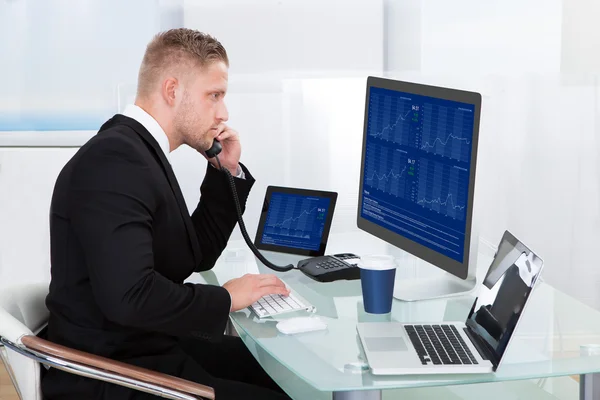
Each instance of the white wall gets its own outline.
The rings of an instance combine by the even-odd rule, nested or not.
[[[571,74],[597,74],[600,70],[600,36],[597,30],[600,17],[600,2],[593,0],[572,0],[568,1],[564,1],[563,8],[562,38],[561,65],[561,72]]]
[[[562,3],[560,0],[490,0],[483,2],[475,0],[459,0],[450,2],[442,0],[422,0],[422,57],[421,72],[460,76],[497,74],[502,75],[521,74],[525,72],[542,73],[558,73],[560,64],[560,54]]]
[[[231,74],[263,74],[291,76],[319,75],[324,72],[359,71],[381,69],[383,53],[383,0],[262,0],[258,1],[238,0],[207,1],[203,0],[185,0],[185,26],[214,34],[228,50]]]
[[[136,79],[137,74],[136,65],[141,61],[145,45],[161,25],[160,5],[158,0],[136,0],[125,2],[118,0],[82,0],[74,2],[65,0],[18,0],[0,2],[0,52],[2,60],[0,64],[0,74],[5,82],[0,93],[0,124],[3,130],[53,130],[92,129],[115,112],[118,84]],[[131,24],[132,14],[136,17],[135,27]]]
[[[48,281],[50,272],[49,251],[49,207],[54,182],[61,168],[75,152],[75,149],[0,149],[0,290],[11,284]]]
[[[545,279],[558,288],[595,307],[600,307],[600,276],[596,267],[595,245],[600,240],[598,200],[599,114],[598,53],[595,49],[600,35],[597,25],[599,13],[596,1],[502,1],[480,2],[469,0],[449,2],[441,0],[419,1],[421,18],[419,70],[415,72],[391,64],[389,76],[480,91],[483,97],[476,193],[476,211],[483,239],[496,244],[505,229],[509,229],[540,253],[546,262]],[[410,17],[397,15],[398,19]]]

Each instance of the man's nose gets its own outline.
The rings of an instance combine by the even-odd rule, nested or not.
[[[228,119],[228,111],[226,106],[225,103],[221,103],[217,111],[217,119],[218,119],[223,122],[226,122]]]

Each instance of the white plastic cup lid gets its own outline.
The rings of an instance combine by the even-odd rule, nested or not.
[[[390,255],[368,255],[366,256],[362,256],[358,264],[359,267],[363,269],[376,270],[387,270],[396,268],[396,263],[394,257]]]

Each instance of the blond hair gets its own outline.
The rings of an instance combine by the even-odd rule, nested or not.
[[[173,68],[188,67],[204,67],[215,61],[222,61],[229,67],[228,57],[225,49],[220,42],[210,35],[195,30],[184,28],[178,28],[162,32],[156,35],[148,45],[139,70],[137,95],[143,97],[149,95],[159,81],[164,71]]]

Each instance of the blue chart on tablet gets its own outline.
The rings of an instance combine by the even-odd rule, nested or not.
[[[261,240],[263,244],[270,244],[280,246],[314,250],[318,250],[321,244],[323,234],[331,201],[327,198],[283,193],[273,193],[271,197],[268,211]]]

